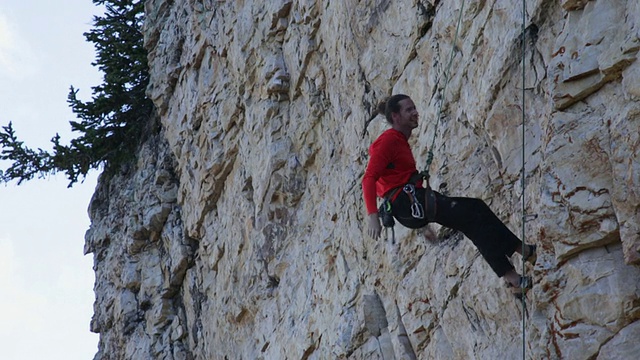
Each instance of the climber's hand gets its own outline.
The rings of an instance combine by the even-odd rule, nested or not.
[[[381,224],[377,213],[373,213],[368,215],[368,221],[367,232],[370,237],[374,239],[378,239],[381,233]]]
[[[431,226],[431,224],[427,224],[423,229],[422,227],[422,232],[424,239],[430,242],[436,242],[437,240],[437,235],[436,233]]]

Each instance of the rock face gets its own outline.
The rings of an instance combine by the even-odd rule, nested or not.
[[[640,3],[636,0],[527,1],[524,27],[521,1],[344,0],[198,1],[147,0],[145,33],[152,79],[148,93],[157,107],[163,130],[144,145],[136,165],[100,183],[90,207],[91,227],[87,233],[85,251],[95,258],[96,300],[91,330],[101,334],[97,359],[544,359],[630,359],[640,352],[640,165],[636,156],[640,147]],[[539,247],[538,263],[524,269],[536,280],[523,308],[478,254],[471,242],[460,234],[435,226],[439,241],[427,242],[421,233],[396,226],[396,242],[369,239],[363,231],[365,213],[360,187],[369,145],[387,126],[381,116],[368,123],[378,102],[393,93],[406,93],[416,101],[422,119],[411,140],[418,164],[424,164],[435,135],[434,160],[430,168],[432,187],[450,195],[482,198],[513,231]],[[522,258],[514,254],[513,260],[520,271]]]

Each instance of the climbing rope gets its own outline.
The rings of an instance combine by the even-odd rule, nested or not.
[[[526,122],[525,83],[526,76],[525,67],[525,60],[526,40],[525,36],[526,26],[526,0],[522,0],[521,48],[522,74],[522,92],[521,96],[522,100],[521,108],[522,114],[522,171],[521,178],[522,194],[522,223],[521,234],[522,248],[521,252],[522,256],[522,277],[526,276],[525,254],[526,248],[525,234],[526,218],[526,201],[525,196],[526,178],[525,159],[526,161],[525,141],[526,131],[525,120]],[[448,63],[444,75],[444,82],[441,94],[432,141],[428,151],[425,169],[421,173],[424,177],[429,178],[429,170],[434,158],[433,152],[437,136],[438,128],[441,119],[442,109],[447,87],[449,80],[450,72],[455,52],[465,1],[466,0],[462,0],[461,7],[459,12],[454,39],[451,48]],[[522,320],[522,359],[526,359],[526,313],[525,290],[523,286],[521,290]]]
[[[522,0],[522,17],[521,34],[522,78],[522,95],[521,93],[522,101],[521,107],[522,113],[522,173],[521,177],[522,197],[522,225],[521,230],[522,252],[522,276],[526,276],[525,265],[525,239],[526,211],[525,193],[526,179],[525,160],[526,156],[525,149],[525,122],[526,118],[525,103],[525,58],[526,42],[525,38],[526,24],[526,0]],[[526,307],[524,289],[523,287],[521,296],[522,308],[522,359],[524,360],[526,355]]]
[[[465,0],[462,0],[461,6],[458,17],[454,39],[451,47],[448,64],[445,70],[444,77],[444,84],[440,95],[440,99],[433,136],[430,147],[427,154],[426,166],[422,174],[427,177],[429,176],[429,168],[433,161],[434,156],[433,152],[437,135],[438,128],[440,121],[446,90],[447,85],[449,81],[450,71],[454,57],[461,21],[465,3]]]
[[[522,195],[521,194],[522,202],[522,233],[521,237],[522,243],[522,276],[526,276],[525,257],[526,245],[525,236],[526,214],[526,204],[525,197],[526,177],[525,162],[526,158],[525,145],[525,139],[526,131],[525,122],[526,118],[525,99],[525,59],[526,41],[525,37],[526,25],[526,0],[522,0],[521,48],[522,74],[522,102],[521,106],[522,114],[522,171],[521,177]],[[454,39],[451,47],[449,59],[444,75],[444,82],[441,94],[432,141],[428,151],[425,169],[420,173],[427,177],[429,176],[429,169],[433,161],[434,156],[433,152],[437,136],[438,128],[441,118],[442,111],[446,90],[449,80],[450,72],[455,52],[465,1],[466,0],[462,0],[461,7],[459,12]],[[526,312],[525,291],[522,287],[521,299],[522,309],[522,359],[524,360],[526,356]]]

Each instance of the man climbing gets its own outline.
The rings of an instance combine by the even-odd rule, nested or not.
[[[418,114],[415,104],[408,95],[398,94],[390,97],[378,106],[378,113],[384,114],[391,128],[382,133],[372,144],[369,149],[370,159],[362,181],[363,194],[367,213],[367,234],[376,240],[381,234],[381,225],[375,196],[389,200],[384,204],[396,220],[406,227],[415,229],[425,227],[430,221],[461,232],[472,241],[497,276],[504,278],[513,293],[517,296],[531,287],[531,278],[518,275],[508,258],[515,252],[524,256],[525,260],[535,264],[536,256],[536,245],[527,245],[522,255],[522,243],[497,217],[481,199],[460,197],[448,197],[432,190],[429,185],[423,186],[423,176],[418,173],[415,160],[408,142],[411,133],[418,125]]]

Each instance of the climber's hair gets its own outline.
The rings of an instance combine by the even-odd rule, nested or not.
[[[378,105],[377,110],[379,114],[385,115],[386,119],[389,124],[393,124],[392,113],[397,113],[400,111],[400,107],[399,102],[406,99],[410,98],[409,96],[402,94],[396,94],[382,101]]]

